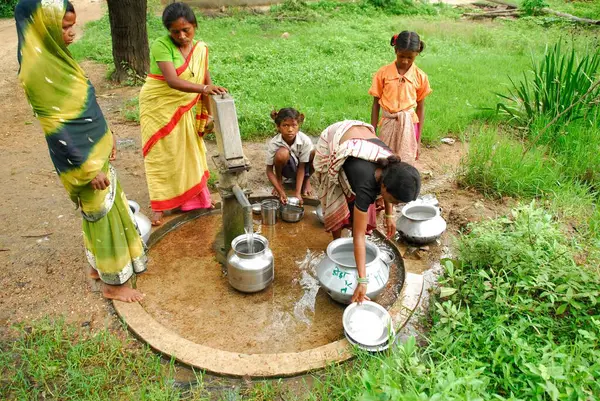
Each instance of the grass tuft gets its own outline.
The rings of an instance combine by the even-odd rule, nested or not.
[[[45,319],[16,327],[16,341],[0,343],[0,399],[50,399],[73,400],[135,399],[152,400],[180,400],[179,393],[171,384],[174,371],[173,363],[165,365],[148,347],[142,347],[126,334],[116,335],[104,330],[95,333],[85,329],[77,328],[60,320]]]

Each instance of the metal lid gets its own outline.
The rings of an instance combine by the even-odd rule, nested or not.
[[[383,345],[390,340],[390,336],[394,336],[393,326],[391,317],[387,310],[377,303],[370,301],[365,301],[360,304],[354,302],[346,308],[342,317],[344,330],[347,336],[351,338],[353,342],[360,346],[371,347],[377,347]]]

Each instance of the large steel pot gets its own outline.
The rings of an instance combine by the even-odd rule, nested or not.
[[[319,204],[316,209],[316,214],[319,221],[323,224],[325,223],[324,214],[323,209],[321,204],[319,202]]]
[[[133,215],[134,220],[137,226],[141,236],[144,243],[148,243],[152,227],[150,219],[146,216],[140,211],[140,205],[136,202],[132,200],[128,200],[129,207]]]
[[[243,292],[255,292],[260,291],[267,287],[274,279],[274,261],[272,251],[270,250],[268,240],[264,237],[257,234],[253,234],[253,250],[250,250],[248,244],[248,236],[244,234],[235,238],[231,244],[231,249],[228,254],[227,261],[227,273],[229,282],[232,287]]]
[[[418,201],[413,201],[404,206],[402,210],[401,215],[397,220],[396,228],[407,241],[417,244],[424,244],[432,242],[439,238],[446,229],[447,225],[444,219],[441,217],[439,208],[431,204]]]
[[[357,285],[358,273],[355,262],[353,240],[352,238],[341,238],[333,241],[327,247],[327,254],[317,267],[317,276],[321,285],[335,301],[346,304],[350,304],[352,296]],[[374,300],[384,289],[389,279],[389,266],[381,260],[379,248],[370,241],[366,241],[366,273],[369,280],[367,287],[367,296]]]

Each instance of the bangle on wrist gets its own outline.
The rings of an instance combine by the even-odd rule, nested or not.
[[[395,218],[395,215],[394,214],[385,214],[385,218],[393,218],[391,219]]]
[[[360,284],[367,284],[369,283],[369,279],[365,277],[365,278],[358,277],[357,281],[359,285]]]

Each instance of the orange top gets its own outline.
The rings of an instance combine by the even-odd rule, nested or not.
[[[379,103],[381,107],[390,113],[396,113],[400,111],[404,111],[413,110],[412,119],[415,124],[419,122],[418,118],[414,110],[419,102],[432,92],[427,75],[413,63],[407,72],[402,77],[398,72],[394,62],[380,68],[373,77],[372,85],[368,93],[373,96],[379,98]]]

